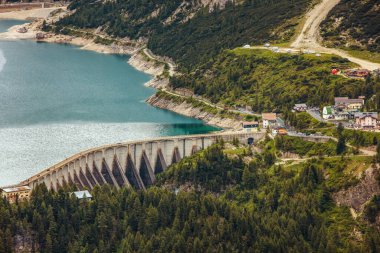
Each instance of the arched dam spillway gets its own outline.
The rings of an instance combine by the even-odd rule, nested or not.
[[[191,155],[200,150],[207,148],[221,139],[225,141],[231,141],[236,138],[242,143],[253,144],[264,137],[266,133],[219,133],[212,134],[181,136],[159,138],[142,141],[120,143],[94,148],[77,154],[39,173],[20,183],[19,185],[27,185],[33,188],[40,184],[45,184],[49,190],[56,190],[65,185],[76,185],[78,189],[91,189],[97,185],[110,184],[117,188],[126,186],[138,189],[144,189],[148,186],[154,183],[156,179],[155,175],[166,170],[168,166],[178,162],[183,158]]]

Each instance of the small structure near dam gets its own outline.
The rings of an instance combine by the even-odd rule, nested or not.
[[[86,188],[91,189],[96,185],[110,184],[118,188],[125,186],[132,187],[139,189],[144,189],[155,182],[156,178],[156,174],[163,172],[172,164],[179,162],[183,158],[189,156],[200,150],[207,148],[221,139],[225,141],[231,141],[237,138],[241,143],[252,144],[264,137],[266,133],[259,133],[223,133],[168,137],[139,141],[114,144],[91,149],[77,154],[43,171],[20,183],[19,186],[28,186],[33,188],[40,184],[45,184],[49,190],[56,190],[65,185],[75,184],[78,189],[82,190]]]

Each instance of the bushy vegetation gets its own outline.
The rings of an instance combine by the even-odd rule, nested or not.
[[[29,202],[12,205],[0,198],[0,252],[11,252],[15,242],[21,245],[25,239],[25,247],[41,252],[378,252],[380,243],[379,232],[365,226],[358,220],[352,219],[348,208],[336,206],[331,199],[331,192],[323,175],[323,169],[318,161],[312,161],[292,167],[271,166],[266,163],[263,155],[259,155],[247,164],[223,154],[223,145],[219,144],[193,157],[187,158],[164,173],[160,183],[167,185],[175,181],[180,184],[184,182],[200,183],[204,189],[200,191],[183,191],[175,192],[155,187],[142,191],[124,188],[118,191],[108,186],[96,187],[92,192],[94,200],[81,202],[65,191],[49,192],[42,186],[35,189]],[[355,240],[354,231],[361,233],[362,240]]]
[[[284,115],[284,119],[287,124],[293,127],[298,130],[302,130],[304,132],[317,130],[330,128],[334,126],[335,125],[331,123],[321,122],[312,117],[309,113],[305,112],[296,113],[291,111],[286,110],[283,114]]]
[[[336,192],[343,189],[346,189],[359,183],[359,175],[369,168],[372,162],[372,157],[358,156],[352,156],[350,157],[330,158],[326,158],[317,162],[318,166],[319,166],[325,170],[326,176],[328,179],[326,182],[326,186],[329,191]]]
[[[329,14],[327,19],[322,24],[322,30],[321,34],[325,39],[327,44],[331,46],[338,46],[345,47],[347,43],[350,49],[363,49],[374,52],[380,52],[380,26],[379,3],[377,0],[360,1],[354,0],[342,0],[333,9]]]
[[[268,111],[283,111],[291,109],[295,103],[306,103],[310,106],[320,106],[333,103],[335,96],[348,96],[353,98],[367,93],[369,98],[374,92],[376,85],[366,86],[366,81],[349,79],[339,76],[335,76],[331,74],[332,67],[346,68],[352,65],[346,59],[328,55],[318,57],[311,55],[295,55],[283,53],[274,53],[267,50],[237,49],[226,51],[197,68],[192,72],[172,78],[171,84],[174,88],[181,87],[192,88],[195,93],[209,98],[214,102],[222,102],[228,105],[250,105],[255,112]]]
[[[364,216],[372,223],[376,221],[376,218],[380,212],[380,197],[379,195],[375,195],[367,204],[364,210]]]
[[[215,192],[220,192],[225,186],[234,185],[240,182],[243,171],[243,164],[242,160],[236,159],[229,159],[220,146],[222,143],[209,148],[205,151],[197,154],[190,159],[185,159],[174,165],[165,173],[161,176],[159,181],[161,182],[173,184],[177,186],[188,183],[196,188],[200,187],[202,189]]]
[[[299,21],[299,17],[304,13],[311,1],[297,0],[248,0],[229,2],[224,9],[214,8],[212,12],[207,8],[202,7],[200,1],[186,0],[163,0],[157,1],[135,0],[100,1],[92,0],[81,0],[72,2],[68,9],[75,10],[73,14],[57,22],[58,31],[64,26],[73,26],[79,28],[95,28],[102,27],[108,34],[119,37],[128,37],[135,39],[143,37],[148,39],[148,46],[154,53],[171,57],[183,68],[187,68],[216,55],[223,49],[236,47],[248,43],[256,44],[271,41],[281,42],[287,40],[293,35],[295,27]],[[273,33],[274,29],[278,32]]]
[[[346,129],[342,132],[346,140],[355,146],[365,146],[363,147],[370,146],[375,146],[379,143],[380,139],[380,133],[376,132],[360,131],[358,130]]]
[[[338,144],[334,141],[330,140],[325,143],[321,143],[306,141],[299,137],[283,136],[278,136],[275,140],[275,144],[277,149],[285,152],[291,152],[297,154],[301,156],[322,156],[324,155],[329,156],[333,156],[337,155],[336,148]]]

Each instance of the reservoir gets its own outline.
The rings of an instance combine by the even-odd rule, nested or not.
[[[217,129],[206,125],[199,121],[153,107],[143,102],[156,91],[143,85],[150,80],[150,76],[136,70],[127,63],[128,56],[98,54],[94,52],[82,50],[73,46],[18,40],[20,41],[0,41],[0,185],[14,184],[82,150],[106,144],[163,136],[206,133]],[[4,32],[10,27],[23,22],[6,20],[0,22],[0,32]]]

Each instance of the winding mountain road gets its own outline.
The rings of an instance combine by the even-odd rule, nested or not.
[[[323,0],[318,4],[306,14],[306,20],[303,27],[302,31],[291,45],[292,48],[301,49],[313,50],[321,53],[334,54],[346,58],[351,61],[359,65],[363,68],[371,70],[380,69],[380,64],[357,58],[350,55],[346,52],[342,50],[338,49],[330,48],[323,47],[320,43],[321,39],[320,32],[320,25],[323,20],[325,20],[328,14],[341,0]]]

